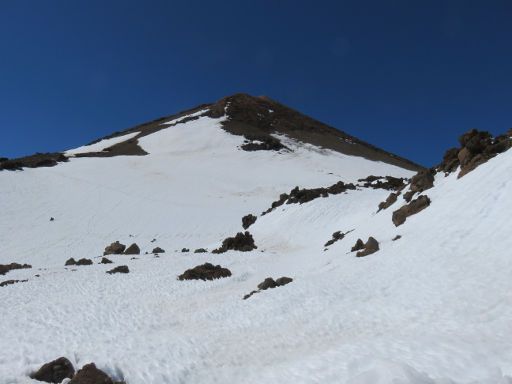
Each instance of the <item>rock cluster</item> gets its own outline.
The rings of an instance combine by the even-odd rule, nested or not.
[[[271,289],[282,286],[288,284],[294,280],[290,277],[286,277],[282,277],[275,280],[274,279],[269,277],[267,278],[257,286],[258,290],[253,291],[243,297],[244,301],[245,300],[249,298],[254,294],[259,292],[263,290]]]
[[[244,252],[252,251],[258,247],[255,244],[253,236],[247,231],[245,233],[239,232],[233,237],[229,237],[225,239],[222,244],[219,248],[212,251],[212,253],[217,253],[217,254],[226,252],[229,250],[234,250]]]
[[[358,239],[356,243],[352,248],[351,252],[358,251],[355,256],[359,257],[363,257],[374,253],[378,251],[379,249],[379,245],[378,241],[374,238],[370,236],[365,244],[361,239]]]
[[[229,269],[221,267],[220,265],[214,265],[210,263],[204,263],[206,264],[196,266],[196,267],[187,270],[177,278],[180,280],[212,280],[231,276],[231,272]]]

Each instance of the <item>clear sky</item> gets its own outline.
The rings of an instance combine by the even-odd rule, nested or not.
[[[276,0],[190,1],[0,0],[0,156],[13,157],[39,152],[57,151],[80,145],[118,130],[239,92],[268,96],[371,143],[425,165],[434,165],[462,132],[474,127],[500,133],[512,126],[512,1],[434,1],[326,1]]]

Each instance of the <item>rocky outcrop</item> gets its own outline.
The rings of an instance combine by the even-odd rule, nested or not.
[[[127,248],[126,249],[124,252],[125,255],[138,255],[140,254],[140,250],[139,246],[135,243],[133,243]]]
[[[363,179],[359,179],[358,182],[363,184],[360,185],[365,188],[382,189],[393,191],[398,191],[402,189],[406,185],[407,179],[405,178],[398,178],[390,176],[384,176],[386,177],[378,176],[371,175]]]
[[[367,256],[376,252],[379,250],[379,245],[378,241],[374,238],[373,237],[369,237],[367,241],[364,245],[363,249],[356,253],[356,257],[362,257]]]
[[[121,273],[125,274],[129,273],[129,269],[128,266],[124,265],[120,266],[118,266],[106,272],[106,273],[111,274]]]
[[[251,214],[248,214],[242,218],[242,225],[243,229],[248,229],[251,225],[255,223],[257,219],[257,217]]]
[[[115,241],[115,242],[106,247],[104,251],[104,256],[114,254],[121,254],[125,251],[126,247],[125,245],[120,243],[119,241]]]
[[[258,290],[253,291],[243,297],[244,301],[245,300],[249,298],[254,294],[259,292],[263,290],[271,289],[282,286],[288,284],[294,280],[290,277],[286,277],[282,277],[275,280],[274,279],[269,277],[267,278],[257,286]]]
[[[219,248],[212,251],[212,252],[217,254],[226,252],[229,250],[233,250],[237,251],[246,252],[251,251],[257,248],[255,244],[253,236],[247,231],[244,233],[240,233],[242,232],[237,233],[234,237],[229,237],[224,240],[222,244]]]
[[[11,264],[0,264],[0,275],[4,275],[10,271],[12,270],[23,269],[28,269],[32,268],[32,266],[27,264],[9,263]]]
[[[7,159],[0,162],[0,170],[21,170],[25,168],[51,167],[56,165],[60,162],[67,162],[68,158],[64,154],[60,153],[36,153],[36,154],[29,156],[19,158],[15,159]]]
[[[475,169],[480,165],[486,162],[498,154],[506,151],[512,147],[512,128],[507,133],[494,137],[489,132],[473,129],[463,134],[459,139],[460,148],[450,148],[444,155],[443,160],[436,168],[437,171],[448,173],[455,172],[460,166],[459,178]]]
[[[396,192],[398,193],[392,193],[388,196],[384,202],[379,203],[377,212],[381,212],[380,211],[388,208],[397,201],[398,197],[400,194],[400,192]]]
[[[261,136],[248,135],[244,135],[248,138],[243,142],[245,143],[239,147],[245,151],[256,151],[265,150],[278,151],[283,149],[288,150],[290,149],[281,143],[279,139],[271,136],[267,136],[259,135]]]
[[[284,193],[280,195],[279,199],[271,204],[271,207],[261,214],[264,215],[270,212],[276,208],[284,204],[301,204],[306,203],[321,197],[327,197],[330,195],[335,195],[343,193],[349,190],[355,190],[356,188],[354,184],[346,184],[340,181],[328,187],[315,188],[311,189],[299,188],[298,186],[291,190],[288,194]]]
[[[393,212],[392,219],[393,223],[397,226],[401,225],[405,222],[408,217],[417,213],[429,206],[431,202],[427,195],[421,195],[416,199],[412,201],[408,204],[403,206],[397,210]]]
[[[68,359],[64,357],[60,357],[60,358],[45,364],[42,366],[35,372],[30,375],[32,379],[49,383],[61,383],[65,379],[72,379],[75,373],[75,370],[72,364]]]
[[[214,265],[210,263],[206,263],[187,270],[177,278],[180,280],[212,280],[221,278],[225,278],[231,276],[231,272],[229,269],[221,267],[220,265]]]

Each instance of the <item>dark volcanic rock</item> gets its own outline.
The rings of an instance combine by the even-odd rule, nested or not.
[[[27,282],[28,280],[24,279],[26,280],[10,280],[4,281],[0,283],[0,287],[5,287],[5,286],[14,284],[22,282]]]
[[[335,195],[343,193],[349,190],[354,190],[357,188],[352,184],[346,184],[341,181],[328,187],[315,188],[311,189],[300,189],[298,186],[291,190],[289,194],[281,194],[279,199],[271,204],[271,207],[261,214],[264,215],[270,212],[276,208],[282,205],[286,202],[288,204],[301,204],[306,203],[321,197],[327,197],[330,195]]]
[[[124,254],[129,255],[139,255],[140,253],[140,249],[136,243],[132,243],[124,252]]]
[[[128,266],[124,265],[120,266],[118,266],[114,268],[113,269],[106,272],[106,273],[110,274],[121,273],[129,273],[129,269]]]
[[[76,263],[77,266],[82,266],[91,265],[93,264],[92,260],[84,258],[80,258]]]
[[[450,148],[445,154],[441,163],[435,168],[439,171],[450,173],[455,171],[460,166],[459,178],[475,169],[480,165],[486,162],[498,154],[506,151],[512,147],[512,140],[510,132],[494,137],[488,132],[473,129],[463,134],[459,139],[460,148]]]
[[[126,246],[118,241],[116,241],[105,248],[104,255],[104,256],[114,254],[122,254],[126,248]]]
[[[165,250],[159,247],[155,247],[152,251],[153,254],[156,254],[165,253]]]
[[[393,212],[392,220],[396,227],[402,224],[406,221],[406,218],[421,211],[430,205],[430,199],[425,195],[421,195],[416,199],[412,201],[408,204],[403,206],[399,209]]]
[[[340,231],[333,232],[331,240],[327,241],[324,245],[324,247],[327,247],[344,238],[345,234]]]
[[[94,363],[90,363],[83,366],[76,374],[68,384],[115,384],[111,378],[104,372],[100,370],[96,367]]]
[[[32,268],[32,266],[27,264],[24,264],[13,263],[9,264],[0,264],[0,275],[4,275],[8,272],[12,270],[23,269],[27,269]]]
[[[281,143],[278,139],[271,136],[262,136],[246,135],[247,140],[240,148],[246,151],[250,151],[269,150],[278,151],[283,149],[290,150],[286,146]]]
[[[407,179],[405,178],[398,178],[390,176],[384,176],[386,177],[379,176],[375,176],[371,175],[363,179],[360,179],[357,181],[364,184],[362,186],[366,188],[381,189],[397,191],[402,189],[406,185]]]
[[[255,223],[257,219],[257,217],[251,214],[248,214],[242,218],[242,225],[243,229],[248,229],[251,225]]]
[[[364,249],[365,245],[365,243],[360,239],[358,239],[355,244],[351,249],[351,253],[352,252]]]
[[[234,237],[230,237],[225,239],[222,244],[220,248],[212,251],[212,253],[223,253],[229,250],[234,250],[238,251],[245,252],[251,251],[257,248],[254,242],[254,239],[250,233],[246,231],[245,233],[238,232]]]
[[[229,269],[221,267],[220,265],[214,265],[210,263],[206,263],[187,270],[177,278],[180,280],[212,280],[231,276],[231,272]]]
[[[254,294],[259,292],[263,290],[271,289],[282,286],[288,284],[293,281],[293,279],[289,277],[284,277],[284,276],[274,280],[273,278],[269,277],[267,278],[257,286],[258,290],[253,291],[243,297],[244,301],[245,300],[249,298]]]
[[[64,154],[60,153],[36,153],[36,154],[29,156],[13,159],[8,160],[0,162],[0,170],[21,170],[25,168],[51,167],[56,165],[60,162],[67,162],[68,158]]]
[[[76,261],[74,258],[70,258],[65,262],[65,266],[72,266],[76,265],[77,262]]]
[[[394,241],[399,240],[402,236],[401,235],[397,235],[391,240]]]
[[[363,257],[374,253],[378,251],[379,249],[379,245],[378,241],[374,238],[373,237],[369,237],[367,241],[364,245],[364,249],[358,252],[357,252],[356,256],[359,257]]]
[[[200,248],[198,249],[197,249],[193,252],[196,253],[207,253],[207,250],[204,248]]]
[[[181,252],[184,253],[190,252],[189,251],[189,249],[185,248],[182,248]]]
[[[102,264],[109,264],[114,263],[111,260],[105,257],[102,257],[101,261],[99,262]]]
[[[75,372],[74,368],[72,364],[66,357],[61,357],[53,361],[45,364],[35,372],[30,375],[32,379],[49,383],[60,383],[67,378],[71,379]]]
[[[378,208],[378,212],[382,210],[386,209],[396,202],[398,197],[400,194],[400,192],[396,192],[398,193],[392,193],[388,196],[384,202],[379,203]]]

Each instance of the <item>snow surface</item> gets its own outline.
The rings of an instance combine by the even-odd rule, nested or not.
[[[135,132],[127,134],[107,139],[104,139],[94,144],[78,147],[79,148],[69,150],[64,153],[69,156],[79,154],[95,152],[100,152],[112,146],[126,141],[138,135],[141,132]]]
[[[74,159],[52,168],[27,169],[22,172],[0,172],[0,203],[1,263],[28,262],[35,268],[8,272],[0,280],[29,278],[28,282],[0,288],[0,383],[32,383],[27,375],[42,364],[63,355],[78,367],[92,361],[115,378],[131,383],[322,383],[379,384],[512,383],[512,348],[508,339],[512,329],[512,265],[510,258],[509,214],[512,210],[512,150],[495,158],[463,177],[437,175],[434,189],[426,191],[433,204],[398,227],[392,225],[391,213],[405,202],[401,199],[388,209],[377,213],[377,206],[390,192],[364,188],[298,205],[284,205],[262,217],[248,230],[254,235],[258,249],[250,253],[202,254],[174,252],[184,247],[213,249],[225,238],[241,230],[241,216],[251,212],[258,215],[283,193],[296,186],[317,187],[373,175],[411,176],[411,172],[393,166],[349,156],[284,139],[293,152],[241,151],[243,137],[230,135],[220,128],[220,119],[201,118],[140,138],[139,143],[149,156]],[[167,251],[158,258],[142,254],[136,261],[124,255],[112,256],[113,264],[64,269],[66,258],[96,257],[113,240],[138,243],[144,253],[159,245]],[[232,277],[209,282],[176,280],[183,270],[208,261],[231,269]],[[258,293],[246,301],[241,298],[266,277],[290,276],[295,280],[286,286]],[[380,252],[358,259],[349,250],[357,239],[373,236],[380,242]],[[323,245],[336,230],[353,231],[325,251]],[[107,275],[105,271],[120,263],[130,266],[129,275]],[[390,241],[398,233],[402,239]]]
[[[178,118],[162,123],[161,125],[170,125],[178,123],[188,118],[200,116],[207,112],[209,110],[207,109],[203,109],[196,112],[182,116]]]

